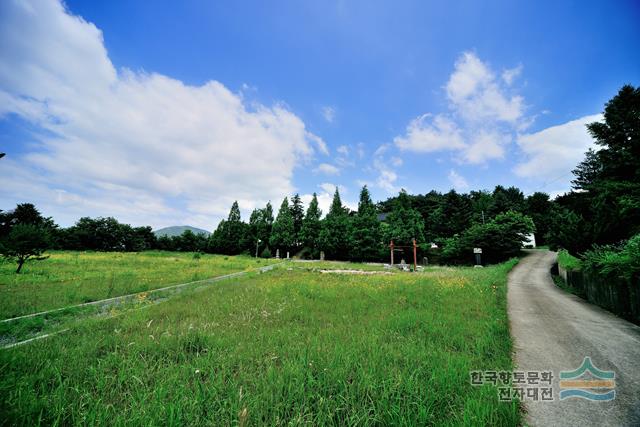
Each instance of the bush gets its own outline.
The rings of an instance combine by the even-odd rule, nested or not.
[[[479,248],[483,250],[482,257],[483,263],[495,263],[503,261],[518,255],[527,236],[535,230],[533,222],[529,217],[517,212],[511,211],[498,215],[491,221],[484,224],[477,224],[470,227],[460,235],[443,241],[442,262],[452,264],[472,264],[474,259],[473,248]]]
[[[261,256],[263,258],[271,258],[272,256],[272,254],[269,248],[267,247],[262,251]]]
[[[587,251],[583,254],[583,266],[585,270],[606,277],[619,277],[630,281],[636,283],[640,282],[640,234],[637,234],[625,242],[618,245],[609,245],[603,246],[595,245],[591,250]]]

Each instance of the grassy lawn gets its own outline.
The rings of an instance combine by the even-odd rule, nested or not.
[[[521,422],[517,403],[499,403],[495,387],[472,387],[469,383],[469,370],[511,370],[511,346],[506,309],[506,275],[513,261],[493,267],[432,270],[426,273],[361,276],[329,274],[282,268],[265,274],[254,274],[183,293],[165,302],[113,318],[85,320],[66,333],[28,345],[1,351],[0,410],[6,424],[208,425],[286,425],[290,424],[331,425],[515,425]]]
[[[72,252],[58,251],[47,253],[51,256],[48,260],[27,262],[21,274],[15,274],[15,264],[0,260],[0,319],[12,317],[87,302],[159,288],[169,285],[204,279],[268,264],[269,260],[255,259],[248,257],[227,257],[215,255],[201,255],[200,259],[195,259],[192,253],[161,252],[121,253],[86,252]]]

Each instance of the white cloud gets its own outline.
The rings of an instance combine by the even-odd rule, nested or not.
[[[538,132],[520,135],[517,140],[519,147],[526,156],[526,160],[516,165],[514,171],[518,176],[530,178],[548,182],[569,175],[574,168],[584,159],[584,153],[590,148],[596,149],[592,137],[587,133],[586,124],[602,120],[602,114],[595,114],[544,129]]]
[[[322,108],[322,115],[327,122],[329,123],[333,123],[336,117],[336,109],[330,106],[326,106]]]
[[[505,83],[510,86],[521,73],[523,68],[522,64],[521,64],[516,67],[509,69],[504,70],[502,73],[502,78]]]
[[[322,173],[328,175],[338,175],[340,172],[339,168],[333,165],[325,163],[320,163],[314,170],[314,172],[318,173]]]
[[[343,156],[348,156],[349,154],[349,148],[345,145],[340,145],[336,150],[337,152]]]
[[[316,193],[319,207],[322,210],[323,216],[327,214],[331,205],[336,188],[338,189],[340,194],[343,205],[352,210],[357,210],[357,203],[346,199],[345,197],[348,193],[348,189],[342,185],[330,183],[322,183],[317,186],[322,190]],[[308,207],[312,199],[312,194],[304,194],[300,196],[305,207]]]
[[[465,52],[457,60],[445,88],[447,98],[451,110],[450,114],[425,114],[411,121],[407,127],[405,134],[394,138],[394,144],[402,150],[423,153],[455,151],[455,158],[458,162],[477,164],[504,157],[506,147],[512,142],[516,132],[523,130],[532,123],[533,117],[524,117],[524,99],[520,96],[510,94],[509,86],[522,71],[522,66],[504,71],[500,80],[491,68],[473,53]]]
[[[4,187],[0,201],[7,207],[27,196],[49,215],[70,222],[81,215],[114,215],[126,222],[159,226],[188,222],[211,229],[217,219],[226,215],[233,200],[238,199],[246,209],[279,199],[293,190],[292,177],[294,168],[308,161],[316,150],[328,154],[325,141],[307,131],[303,121],[282,105],[246,107],[240,95],[232,92],[219,82],[211,81],[201,86],[192,86],[159,74],[115,69],[107,54],[100,30],[80,17],[70,15],[57,0],[34,0],[30,2],[0,1],[0,115],[15,113],[39,127],[38,146],[21,158],[4,159],[0,180],[13,183]]]
[[[394,138],[394,143],[402,150],[417,152],[430,152],[446,150],[454,150],[461,149],[465,147],[461,133],[457,126],[453,121],[442,115],[437,115],[429,122],[431,115],[426,114],[411,121],[407,127],[405,136]]]
[[[464,159],[467,163],[476,164],[483,163],[488,160],[497,159],[503,159],[505,152],[505,147],[511,140],[510,134],[502,134],[498,131],[481,129],[475,135],[471,137],[471,142],[466,148],[463,153]]]
[[[469,187],[468,183],[464,177],[458,174],[455,170],[451,169],[448,175],[449,180],[453,186],[453,188],[457,190],[458,191],[463,191],[469,188]]]
[[[448,82],[446,87],[448,98],[458,113],[466,120],[473,122],[492,120],[511,123],[515,123],[523,116],[523,98],[519,96],[509,96],[506,92],[505,88],[501,87],[493,72],[475,54],[465,51],[455,64],[455,69]]]

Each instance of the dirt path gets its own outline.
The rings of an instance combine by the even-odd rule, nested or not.
[[[516,369],[524,371],[534,370],[554,372],[553,391],[555,400],[551,402],[525,400],[526,422],[534,426],[640,425],[640,328],[616,316],[558,288],[552,281],[549,271],[556,258],[556,253],[533,249],[514,269],[509,275],[508,308],[515,353]],[[559,399],[559,371],[573,371],[581,366],[584,357],[590,357],[594,366],[602,370],[615,372],[616,395],[613,401],[598,402],[579,398]]]

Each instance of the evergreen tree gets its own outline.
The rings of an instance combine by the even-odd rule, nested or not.
[[[232,255],[238,254],[247,249],[247,241],[246,224],[242,222],[240,210],[237,201],[234,201],[227,220],[225,224],[226,253]]]
[[[294,226],[294,244],[297,248],[302,244],[300,236],[300,233],[305,214],[303,205],[301,200],[299,194],[296,193],[292,199],[292,203],[290,209],[293,220]]]
[[[294,230],[294,224],[293,219],[287,198],[285,197],[282,203],[277,216],[273,224],[270,240],[270,244],[274,251],[280,248],[281,252],[281,256],[284,256],[286,251],[290,250],[293,247],[295,235]]]
[[[455,190],[452,190],[442,197],[441,205],[436,212],[437,223],[434,230],[436,237],[450,237],[463,231],[470,226],[473,210],[471,199],[466,195],[457,193]]]
[[[535,227],[535,236],[537,245],[542,245],[546,243],[546,236],[548,232],[551,221],[551,217],[552,203],[549,198],[548,194],[540,192],[536,192],[526,198],[526,214],[533,220]]]
[[[312,257],[318,257],[318,241],[321,229],[321,221],[322,211],[319,209],[317,197],[316,193],[313,193],[313,197],[310,203],[303,221],[300,233],[300,239],[303,245],[311,250]]]
[[[350,229],[350,219],[347,211],[342,204],[338,189],[336,188],[331,206],[329,212],[323,221],[319,238],[319,242],[320,250],[323,250],[328,258],[335,259],[348,259]]]
[[[386,220],[388,226],[384,228],[385,239],[385,243],[393,239],[395,244],[408,245],[412,243],[414,237],[419,244],[425,242],[424,233],[424,225],[421,215],[414,209],[410,205],[409,198],[405,190],[402,190],[399,195],[393,211],[388,216]]]
[[[369,261],[376,260],[379,256],[385,245],[381,242],[380,229],[380,224],[377,218],[376,208],[371,199],[368,189],[365,184],[360,193],[360,197],[357,214],[353,217],[351,230],[350,241],[351,246],[350,255],[351,259],[361,261]]]

